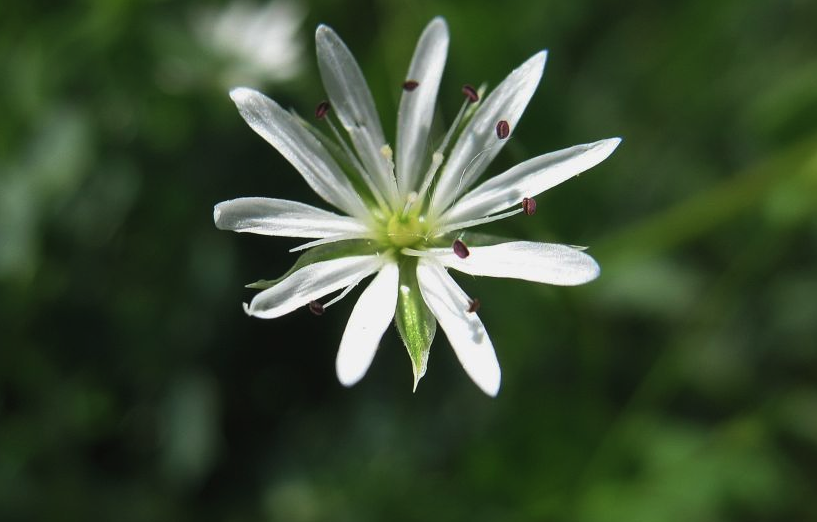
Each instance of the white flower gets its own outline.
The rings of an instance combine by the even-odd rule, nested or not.
[[[289,160],[316,193],[345,216],[293,201],[262,198],[241,198],[217,204],[214,213],[215,224],[222,229],[261,234],[315,239],[293,250],[308,249],[288,274],[276,281],[262,281],[250,287],[265,288],[244,308],[249,315],[265,318],[279,317],[305,305],[318,315],[367,277],[376,274],[355,304],[340,344],[336,362],[338,379],[349,387],[365,376],[388,324],[394,319],[412,360],[415,388],[424,371],[438,320],[465,371],[486,394],[496,396],[500,385],[500,369],[491,340],[476,312],[480,301],[469,298],[449,275],[448,268],[469,274],[513,278],[559,285],[579,285],[598,277],[599,265],[578,247],[521,241],[503,242],[463,230],[522,212],[532,214],[535,210],[534,196],[605,160],[620,143],[619,137],[581,145],[532,158],[480,184],[475,184],[512,133],[543,73],[547,51],[538,52],[516,69],[483,100],[471,86],[462,87],[467,99],[446,136],[439,141],[430,136],[436,98],[446,58],[449,38],[445,20],[436,18],[423,30],[407,74],[399,109],[395,154],[387,143],[368,85],[351,53],[333,30],[323,25],[316,30],[318,64],[330,102],[320,104],[315,116],[325,121],[333,139],[256,91],[239,87],[230,93],[242,116],[252,128]],[[341,294],[321,306],[316,300],[338,290]],[[331,122],[334,116],[340,121],[342,132]]]

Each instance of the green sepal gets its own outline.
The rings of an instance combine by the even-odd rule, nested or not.
[[[246,288],[263,290],[273,286],[301,268],[308,265],[318,262],[352,256],[376,254],[380,248],[376,242],[368,239],[355,239],[351,240],[345,240],[318,246],[311,248],[301,255],[292,267],[283,275],[278,278],[270,280],[261,280],[245,285]]]
[[[404,257],[400,262],[400,271],[398,297],[395,319],[397,328],[410,356],[414,377],[413,389],[415,390],[419,381],[424,375],[426,371],[429,351],[436,332],[437,321],[425,302],[421,294],[416,273],[418,258],[412,257]]]

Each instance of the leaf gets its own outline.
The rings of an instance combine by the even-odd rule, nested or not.
[[[273,286],[293,273],[304,266],[318,262],[358,255],[376,254],[379,248],[376,242],[366,239],[356,239],[352,240],[346,240],[314,247],[308,250],[300,256],[294,265],[284,274],[278,278],[270,280],[261,280],[245,285],[246,288],[263,290]]]
[[[414,390],[426,371],[429,351],[436,332],[436,319],[423,300],[417,280],[416,271],[418,258],[409,257],[401,260],[397,310],[395,316],[396,325],[410,357],[414,376]]]

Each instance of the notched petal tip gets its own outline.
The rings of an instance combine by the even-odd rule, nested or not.
[[[213,211],[213,215],[214,223],[217,228],[221,228],[219,226],[219,221],[221,217],[222,212],[221,211],[221,203],[220,203],[216,205],[215,204]]]

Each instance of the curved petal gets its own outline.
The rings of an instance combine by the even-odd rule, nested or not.
[[[509,74],[485,100],[475,113],[460,135],[445,165],[434,192],[431,205],[432,213],[439,216],[455,199],[457,195],[469,187],[481,174],[506,143],[507,139],[500,140],[496,134],[496,124],[503,119],[508,122],[511,134],[515,128],[541,78],[545,64],[547,51],[540,51]]]
[[[566,286],[584,284],[598,277],[600,268],[594,259],[577,248],[565,245],[557,244],[517,241],[488,246],[469,248],[470,255],[463,259],[454,254],[452,249],[431,249],[431,254],[439,254],[434,258],[445,266],[476,276],[482,276],[520,279],[535,282]]]
[[[470,220],[492,214],[520,204],[524,197],[533,197],[600,163],[610,155],[621,142],[621,138],[612,138],[592,143],[580,145],[542,155],[524,162],[486,181],[465,195],[450,208],[439,220],[444,223],[453,223]]]
[[[245,312],[250,315],[262,318],[273,318],[282,316],[327,294],[353,284],[378,270],[383,263],[383,259],[376,255],[347,257],[314,263],[297,270],[279,283],[261,292],[254,297],[249,305],[245,305]]]
[[[336,33],[326,25],[320,25],[316,32],[317,59],[322,80],[334,110],[347,132],[365,167],[386,199],[395,203],[397,196],[397,188],[390,161],[384,154],[383,149],[386,143],[370,90],[360,69],[352,54]]]
[[[396,160],[396,171],[398,187],[403,196],[416,189],[420,173],[425,171],[427,159],[430,157],[428,140],[439,86],[446,60],[449,38],[447,25],[441,17],[436,17],[426,27],[419,40],[405,79],[419,82],[414,90],[404,90],[402,96],[398,113]]]
[[[476,313],[468,312],[470,301],[467,296],[439,263],[429,258],[421,258],[418,264],[417,275],[420,289],[424,300],[439,322],[465,371],[478,386],[488,395],[497,396],[501,379],[501,371],[490,339],[482,323]]]
[[[372,362],[382,336],[394,317],[397,301],[399,269],[396,263],[387,263],[380,271],[360,296],[351,314],[342,338],[336,360],[336,370],[339,381],[347,387],[355,384],[364,376]]]
[[[310,238],[322,238],[341,234],[348,235],[353,234],[359,237],[367,235],[367,227],[354,218],[338,215],[312,206],[297,202],[271,198],[247,197],[220,202],[214,208],[214,222],[218,229],[260,234],[265,235]]]
[[[326,201],[350,215],[363,219],[369,215],[366,206],[341,169],[320,142],[291,115],[272,100],[258,92],[247,88],[236,88],[231,91],[230,95],[242,116],[252,129],[279,151],[299,172],[312,189]]]

